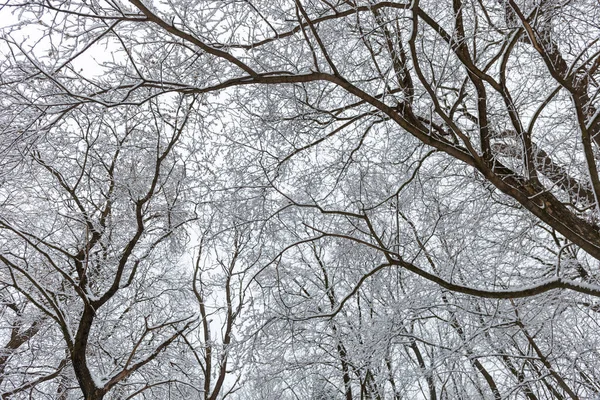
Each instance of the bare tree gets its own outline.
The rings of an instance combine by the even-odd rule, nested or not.
[[[236,309],[251,297],[252,317],[239,324],[254,325],[256,356],[246,386],[234,395],[252,397],[251,389],[262,396],[368,398],[587,398],[598,395],[597,338],[600,184],[597,164],[600,128],[597,79],[600,73],[600,6],[594,0],[301,1],[174,1],[158,4],[140,0],[81,3],[48,0],[7,3],[0,12],[18,14],[20,21],[3,29],[0,92],[4,157],[2,164],[2,282],[29,307],[37,307],[62,338],[85,398],[100,398],[169,348],[184,348],[197,355],[205,398],[217,398],[225,386],[231,330],[239,321]],[[235,222],[210,237],[231,247],[212,254],[225,278],[218,286],[224,291],[222,354],[214,359],[208,312],[202,309],[210,279],[199,263],[190,286],[155,273],[158,264],[176,254],[165,246],[182,222],[175,206],[181,203],[178,181],[196,195],[194,217],[206,212]],[[154,321],[139,320],[145,306],[129,315],[143,329],[123,329],[113,340],[128,338],[128,356],[99,356],[88,354],[90,344],[101,349],[108,319],[155,282],[161,294],[186,297],[186,307],[200,307],[198,332],[185,310],[172,310]],[[261,254],[237,256],[242,236],[227,236],[251,227]],[[232,284],[233,270],[253,265],[251,279]],[[110,358],[115,366],[99,381],[92,378]],[[137,349],[152,335],[158,336],[145,353]],[[243,297],[232,296],[232,287],[243,288]],[[192,286],[195,302],[182,294]],[[30,319],[14,332],[36,325]],[[209,371],[218,359],[217,378]]]
[[[182,98],[173,108],[149,104],[147,109],[100,111],[95,115],[77,111],[67,116],[42,140],[37,140],[20,164],[21,171],[8,180],[11,190],[6,192],[1,220],[3,283],[25,301],[26,307],[38,309],[29,319],[14,305],[22,322],[14,326],[8,346],[17,349],[23,342],[35,340],[41,324],[51,324],[55,338],[60,338],[85,398],[99,399],[157,357],[184,332],[194,314],[189,308],[175,306],[184,280],[178,280],[173,267],[177,265],[177,247],[182,225],[187,221],[182,178],[186,169],[174,148],[190,116],[189,109],[194,103]],[[54,376],[65,365],[61,361]]]

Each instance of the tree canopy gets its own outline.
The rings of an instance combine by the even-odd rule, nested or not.
[[[600,3],[595,0],[320,0],[5,0],[0,7],[0,240],[0,395],[4,399],[347,399],[594,399],[600,395],[599,313],[600,309]]]

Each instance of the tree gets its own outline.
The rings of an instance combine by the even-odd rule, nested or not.
[[[86,398],[101,398],[115,386],[155,359],[188,328],[194,314],[189,307],[178,306],[186,283],[170,270],[175,265],[181,226],[188,220],[183,179],[185,171],[181,157],[176,155],[175,144],[190,116],[189,108],[194,102],[180,97],[179,102],[161,108],[153,102],[146,109],[125,107],[112,110],[77,110],[64,117],[44,138],[37,139],[11,176],[6,178],[0,225],[2,241],[2,277],[7,300],[17,297],[25,304],[6,303],[21,321],[12,327],[11,339],[5,347],[15,349],[25,342],[37,341],[39,328],[44,327],[46,339],[62,344],[59,351],[54,350],[55,378],[68,360]],[[23,311],[27,308],[37,308],[38,312],[29,312],[29,320]],[[140,381],[130,384],[134,389],[145,381],[143,376]],[[14,368],[18,368],[24,357],[18,357]],[[44,350],[52,350],[48,344],[38,344]],[[7,392],[17,393],[12,382]],[[36,353],[33,367],[41,361]],[[25,383],[19,389],[27,389],[29,384]],[[66,360],[60,359],[66,351]]]
[[[79,3],[49,1],[9,2],[2,12],[20,12],[21,23],[4,28],[1,92],[6,153],[3,169],[3,247],[2,260],[9,290],[43,311],[46,302],[60,302],[81,320],[103,321],[86,302],[86,292],[57,300],[12,278],[15,271],[26,277],[34,261],[49,264],[34,272],[59,274],[54,285],[68,282],[74,291],[87,272],[86,255],[102,243],[106,205],[135,222],[134,214],[148,217],[161,228],[116,231],[108,247],[122,256],[135,244],[167,259],[173,252],[153,249],[174,232],[168,211],[154,216],[147,203],[169,211],[180,200],[167,181],[202,189],[195,211],[234,221],[210,235],[216,244],[220,235],[236,255],[236,242],[229,234],[251,228],[260,252],[244,254],[238,265],[253,265],[251,280],[243,283],[254,313],[245,323],[255,331],[254,371],[267,371],[245,384],[266,398],[274,391],[287,396],[365,398],[417,396],[428,398],[584,398],[598,395],[595,339],[600,285],[598,281],[600,182],[597,165],[600,128],[597,81],[600,65],[597,18],[600,8],[593,0],[467,0],[392,2],[233,1],[107,2]],[[122,203],[112,205],[110,168],[102,156],[77,167],[78,144],[61,138],[89,130],[100,143],[118,140],[126,133],[105,119],[116,113],[121,125],[132,118],[144,127],[135,138],[147,155],[137,154],[151,177],[139,178],[134,167],[125,170]],[[157,350],[188,335],[187,315],[173,311]],[[77,242],[56,203],[57,191],[72,199],[80,222]],[[79,372],[71,350],[72,364],[86,399],[104,394],[110,387],[90,384],[84,363]],[[80,253],[78,282],[54,260]],[[34,165],[48,177],[28,186],[22,175]],[[53,206],[39,211],[26,206],[33,191]],[[119,292],[100,278],[89,289],[114,296]],[[82,179],[96,184],[80,195],[73,182],[89,166]],[[119,286],[122,273],[117,265],[105,278]],[[178,170],[173,147],[187,145]],[[45,228],[23,219],[39,212]],[[135,273],[131,281],[145,286],[148,279]],[[203,304],[202,285],[194,286],[197,300]],[[127,256],[121,269],[133,268]],[[207,334],[189,349],[207,342]],[[199,316],[206,332],[207,315]]]

